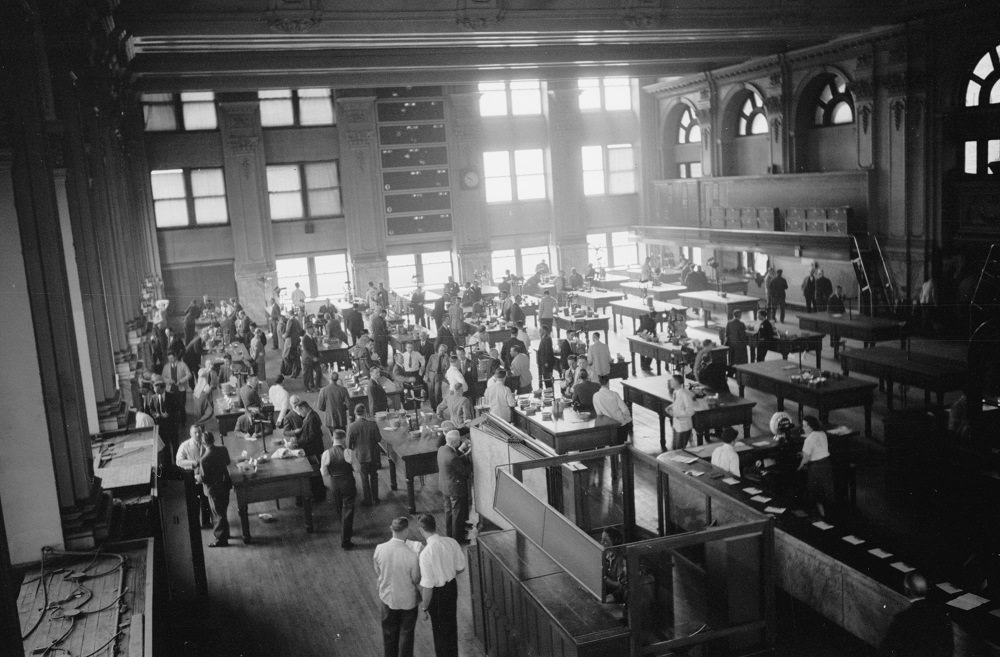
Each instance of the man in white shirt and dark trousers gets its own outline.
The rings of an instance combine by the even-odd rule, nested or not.
[[[373,558],[379,596],[382,602],[382,626],[385,657],[414,657],[414,630],[417,617],[418,594],[421,577],[417,553],[406,544],[410,521],[405,517],[398,517],[391,522],[392,539],[375,547]]]
[[[690,391],[685,387],[683,378],[679,375],[673,375],[668,384],[672,395],[672,403],[667,409],[668,414],[672,417],[671,425],[673,433],[673,440],[672,449],[676,450],[685,448],[691,437],[693,428],[694,399]],[[661,441],[661,449],[666,450],[666,444]]]
[[[466,557],[458,543],[452,538],[440,536],[437,531],[434,515],[424,513],[418,519],[419,530],[427,545],[419,554],[420,582],[422,596],[421,609],[431,621],[436,657],[458,657],[457,624],[457,574],[466,569]]]
[[[727,427],[722,430],[721,436],[722,444],[717,447],[712,453],[711,462],[713,466],[727,471],[736,477],[740,477],[740,466],[738,453],[732,445],[737,436],[737,431],[731,427]]]
[[[597,416],[607,416],[619,423],[617,444],[624,444],[631,435],[633,428],[633,421],[627,406],[619,395],[609,389],[609,383],[610,379],[606,374],[599,377],[601,388],[593,396],[592,403]]]

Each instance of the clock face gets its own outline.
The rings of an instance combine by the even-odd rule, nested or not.
[[[478,172],[471,170],[463,172],[462,181],[463,186],[468,189],[474,189],[478,187],[480,182],[480,178]]]

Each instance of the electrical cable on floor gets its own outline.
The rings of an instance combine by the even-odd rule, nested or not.
[[[41,550],[40,569],[40,574],[38,580],[43,592],[43,605],[38,618],[35,623],[27,633],[22,635],[22,642],[29,637],[37,629],[45,615],[48,607],[48,594],[47,587],[44,580],[45,576],[45,565],[46,547]],[[37,596],[37,587],[36,594]]]

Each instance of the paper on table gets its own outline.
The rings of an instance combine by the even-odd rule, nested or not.
[[[761,503],[765,503],[770,502],[772,498],[760,495],[756,495],[750,498],[752,499],[750,500]]]
[[[684,456],[678,455],[669,457],[670,460],[686,464],[690,464],[694,463],[698,460],[697,457]]]
[[[734,485],[741,483],[739,479],[732,477],[727,477],[722,480],[725,484]]]
[[[843,536],[842,540],[856,546],[864,543],[865,540],[852,535]]]
[[[811,524],[819,529],[825,531],[833,528],[835,526],[824,521],[820,520]]]
[[[887,552],[879,548],[874,548],[867,551],[871,554],[876,557],[880,559],[885,559],[891,557],[892,553]]]
[[[970,610],[989,602],[989,600],[987,599],[972,593],[967,593],[946,603],[951,606],[964,610]]]
[[[1000,609],[996,609],[989,612],[990,614],[995,616],[996,617],[1000,617]]]
[[[760,440],[750,443],[754,446],[760,447],[764,446],[768,446],[772,443],[770,442],[772,441],[764,439],[766,440]]]
[[[766,513],[781,514],[785,512],[786,508],[782,507],[766,506],[764,510]]]
[[[701,477],[704,473],[704,471],[694,470],[686,470],[685,474],[696,477]]]
[[[851,433],[851,429],[843,425],[841,425],[826,431],[827,434],[834,435],[846,435]]]
[[[911,572],[915,569],[901,561],[891,563],[891,567],[901,572],[906,573]]]
[[[752,495],[757,495],[763,492],[762,490],[752,487],[747,487],[742,489],[745,493]]]
[[[952,585],[948,582],[943,582],[938,584],[937,583],[937,588],[950,595],[961,592],[962,590]]]

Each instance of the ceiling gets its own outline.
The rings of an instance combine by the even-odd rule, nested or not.
[[[166,3],[161,0],[122,0],[113,17],[118,27],[126,30],[133,58],[130,67],[142,88],[238,90],[270,85],[360,87],[411,84],[454,84],[521,77],[573,78],[589,74],[617,74],[651,78],[690,74],[911,20],[940,15],[968,3],[960,1],[807,0],[189,0]]]

